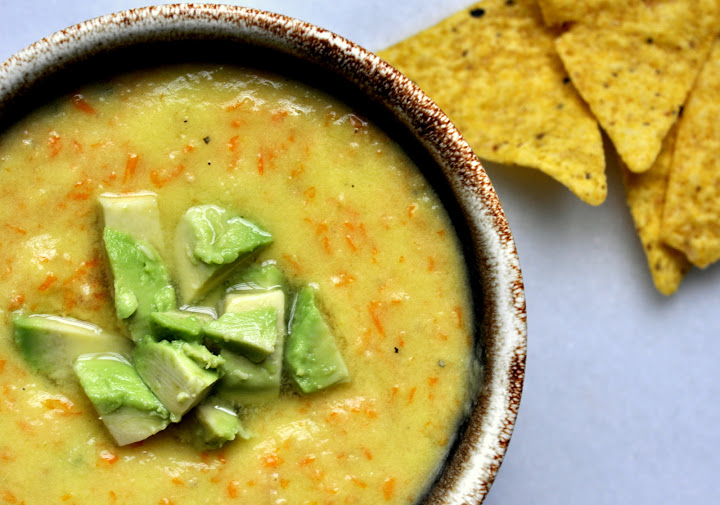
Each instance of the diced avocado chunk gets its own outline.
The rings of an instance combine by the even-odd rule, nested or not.
[[[290,325],[290,331],[285,350],[285,364],[289,371],[290,376],[304,393],[311,393],[328,387],[334,384],[348,379],[348,371],[330,329],[324,320],[316,302],[316,290],[309,285],[300,290],[297,296]]]
[[[55,381],[64,381],[73,377],[73,363],[81,354],[107,352],[112,352],[129,356],[131,351],[131,342],[127,338],[106,332],[94,324],[71,318],[40,314],[24,316],[18,315],[13,317],[14,337],[22,356],[31,367]]]
[[[173,343],[173,345],[180,347],[185,354],[196,362],[200,366],[206,369],[216,369],[223,365],[225,360],[221,357],[212,353],[203,345],[196,343],[183,342],[177,341],[177,343]]]
[[[138,343],[133,352],[135,367],[139,375],[170,413],[171,422],[178,422],[186,412],[204,398],[218,378],[218,374],[198,364],[196,360],[190,357],[185,353],[184,346],[189,344],[179,341],[170,342],[165,340],[157,342],[149,338],[144,338]]]
[[[284,322],[285,318],[285,295],[280,289],[270,291],[243,293],[232,293],[226,297],[224,309],[225,313],[250,311],[258,308],[269,307],[276,311],[278,338],[275,348],[272,354],[260,363],[255,363],[236,353],[223,349],[220,355],[225,359],[225,363],[221,366],[222,377],[216,387],[218,394],[230,401],[235,405],[257,404],[278,397],[281,383],[283,354],[284,343],[286,331]]]
[[[227,312],[218,319],[207,323],[203,329],[204,334],[220,346],[243,355],[257,364],[274,352],[278,337],[277,310],[271,306],[252,310],[240,312]]]
[[[166,312],[155,312],[151,313],[149,322],[151,334],[158,339],[173,340],[179,339],[189,342],[202,343],[203,340],[202,331],[203,324],[213,319],[210,315],[201,313],[177,310]]]
[[[150,244],[161,254],[165,251],[165,243],[161,226],[156,194],[148,191],[119,194],[109,193],[103,193],[98,198],[102,211],[104,227],[127,233],[136,240],[143,240]]]
[[[284,275],[274,260],[268,260],[260,264],[253,264],[239,271],[234,272],[232,276],[228,279],[227,288],[228,293],[232,292],[263,291],[280,289],[288,297],[289,288]]]
[[[143,440],[167,427],[169,423],[169,412],[144,383],[133,366],[123,356],[113,353],[97,353],[80,355],[73,367],[83,389],[94,406],[108,430],[118,445],[125,445]]]
[[[221,401],[216,397],[212,397],[203,402],[194,409],[195,417],[194,435],[199,443],[203,446],[209,449],[216,449],[222,447],[226,442],[234,440],[241,431],[242,427],[237,414],[233,408]]]
[[[136,341],[149,333],[149,320],[152,312],[166,312],[176,308],[175,292],[170,282],[166,269],[154,248],[144,241],[132,238],[129,234],[109,228],[104,229],[104,239],[114,283],[116,312],[119,319],[127,319],[132,338]]]
[[[254,224],[220,207],[213,205],[201,205],[190,208],[182,217],[176,231],[175,242],[175,260],[182,303],[190,303],[199,299],[221,282],[255,250],[272,242],[272,235]]]

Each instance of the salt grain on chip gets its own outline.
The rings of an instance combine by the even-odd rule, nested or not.
[[[566,186],[582,200],[593,205],[603,203],[607,193],[602,139],[596,122],[568,78],[553,45],[554,33],[544,25],[537,3],[533,1],[486,0],[456,14],[436,25],[384,51],[378,53],[421,87],[451,118],[479,157],[500,163],[526,166],[540,169]]]

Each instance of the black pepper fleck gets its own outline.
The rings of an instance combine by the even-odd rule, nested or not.
[[[646,40],[646,43],[649,44],[653,44],[654,41],[652,37],[648,37]]]
[[[544,139],[545,134],[546,133],[542,132],[536,135],[536,139],[541,140],[543,137]]]
[[[680,105],[679,107],[678,114],[679,117],[682,117],[684,109],[684,105]]]
[[[394,347],[394,351],[395,353],[399,353],[399,349],[396,347]]]
[[[462,53],[462,57],[466,57],[468,55],[469,51],[467,50],[463,50]]]
[[[591,174],[586,172],[585,175],[585,179],[589,179],[587,180],[591,179]]]
[[[210,138],[211,137],[207,136],[202,140],[207,144],[209,144],[210,140]]]
[[[479,18],[485,15],[485,10],[481,8],[475,8],[477,9],[473,9],[470,11],[470,15],[475,18]]]
[[[570,79],[569,77],[565,77],[563,80],[563,84],[567,84],[570,83]]]
[[[211,162],[206,163],[209,165],[211,165]]]
[[[506,5],[509,6],[513,6],[515,4],[514,0],[506,0]]]

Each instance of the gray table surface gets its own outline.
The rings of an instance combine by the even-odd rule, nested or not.
[[[720,310],[720,264],[690,273],[675,296],[665,298],[654,290],[625,201],[616,164],[608,166],[609,194],[607,201],[597,209],[582,203],[552,179],[534,170],[486,163],[486,168],[501,199],[515,236],[525,277],[528,308],[529,350],[525,388],[515,434],[486,504],[607,504],[720,503],[720,486],[716,471],[720,468]],[[243,5],[281,12],[322,26],[345,36],[371,50],[379,50],[469,5],[464,0],[312,0],[251,0]],[[106,13],[147,4],[129,0],[61,1],[53,0],[0,1],[0,61],[38,39],[77,22]]]

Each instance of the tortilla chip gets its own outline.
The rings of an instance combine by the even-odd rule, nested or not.
[[[593,205],[603,203],[607,193],[603,146],[597,123],[569,81],[553,45],[553,33],[543,25],[538,6],[534,1],[487,0],[454,15],[439,24],[384,51],[379,54],[418,84],[444,111],[458,127],[479,157],[500,163],[521,165],[540,169],[566,186],[582,200]]]
[[[554,26],[577,21],[581,21],[591,19],[595,22],[600,17],[613,12],[617,12],[619,8],[623,10],[627,8],[637,8],[642,3],[641,0],[538,0],[545,23],[549,26]]]
[[[633,173],[623,166],[623,177],[627,201],[639,236],[644,249],[655,287],[664,295],[669,295],[675,292],[691,265],[682,253],[663,243],[661,223],[676,136],[676,128],[672,128],[665,138],[662,149],[651,169],[641,174]]]
[[[574,24],[556,40],[556,47],[574,84],[608,134],[626,165],[632,172],[643,172],[651,167],[661,148],[662,140],[677,118],[680,109],[708,53],[713,39],[720,29],[720,7],[717,0],[700,0],[689,2],[678,0],[667,0],[662,2],[640,3],[609,2],[618,5],[616,12],[605,11],[602,15],[586,18]]]
[[[716,40],[709,58],[699,75],[684,109],[678,128],[678,136],[671,171],[663,219],[663,229],[666,242],[672,246],[683,251],[692,263],[703,268],[720,258],[720,41]]]

